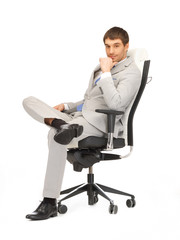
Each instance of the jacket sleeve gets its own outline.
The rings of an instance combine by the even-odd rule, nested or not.
[[[97,82],[97,86],[100,88],[104,98],[105,102],[110,109],[115,110],[120,110],[124,111],[129,104],[130,103],[137,92],[139,88],[141,79],[141,74],[139,70],[140,69],[133,69],[133,71],[130,71],[124,72],[123,77],[122,76],[117,87],[115,86],[114,81],[111,77],[104,78]]]

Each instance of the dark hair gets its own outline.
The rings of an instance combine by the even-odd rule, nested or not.
[[[122,43],[123,41],[124,47],[129,41],[129,36],[127,32],[123,29],[118,27],[114,27],[110,29],[105,33],[103,40],[105,44],[105,40],[108,38],[112,39],[110,40],[119,39],[117,38],[121,39]]]

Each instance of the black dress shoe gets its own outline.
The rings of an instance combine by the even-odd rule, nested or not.
[[[59,130],[57,130],[57,132],[54,137],[54,140],[59,143],[63,145],[65,145],[69,144],[74,137],[78,137],[82,134],[83,130],[83,126],[82,125],[74,124],[64,124],[64,126],[63,124]]]
[[[53,205],[49,203],[46,203],[42,201],[41,203],[35,211],[31,214],[26,215],[27,220],[28,219],[35,220],[43,220],[48,219],[48,218],[57,216],[57,205]]]

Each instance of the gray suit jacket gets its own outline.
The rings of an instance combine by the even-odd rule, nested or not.
[[[100,79],[95,85],[94,77],[96,72],[100,70],[100,65],[97,66],[93,72],[90,79],[88,88],[84,96],[84,100],[74,103],[71,102],[67,103],[70,109],[70,111],[76,108],[79,104],[83,103],[82,114],[85,119],[91,124],[97,128],[107,134],[107,115],[95,112],[95,109],[110,109],[125,112],[127,108],[133,99],[137,92],[139,88],[141,80],[141,75],[140,71],[131,57],[128,57],[126,60],[114,67],[111,71],[111,77],[106,77],[108,78]],[[115,126],[114,137],[120,136],[123,130],[123,120],[122,116],[117,116]],[[122,118],[122,121],[119,120]]]

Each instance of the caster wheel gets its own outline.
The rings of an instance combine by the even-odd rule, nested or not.
[[[58,204],[58,212],[61,214],[65,214],[67,211],[67,206],[66,205],[62,205]]]
[[[126,202],[127,207],[129,207],[130,208],[135,207],[136,203],[135,199],[128,199]]]
[[[112,214],[117,214],[118,210],[118,206],[116,205],[110,204],[109,209],[109,213]]]

